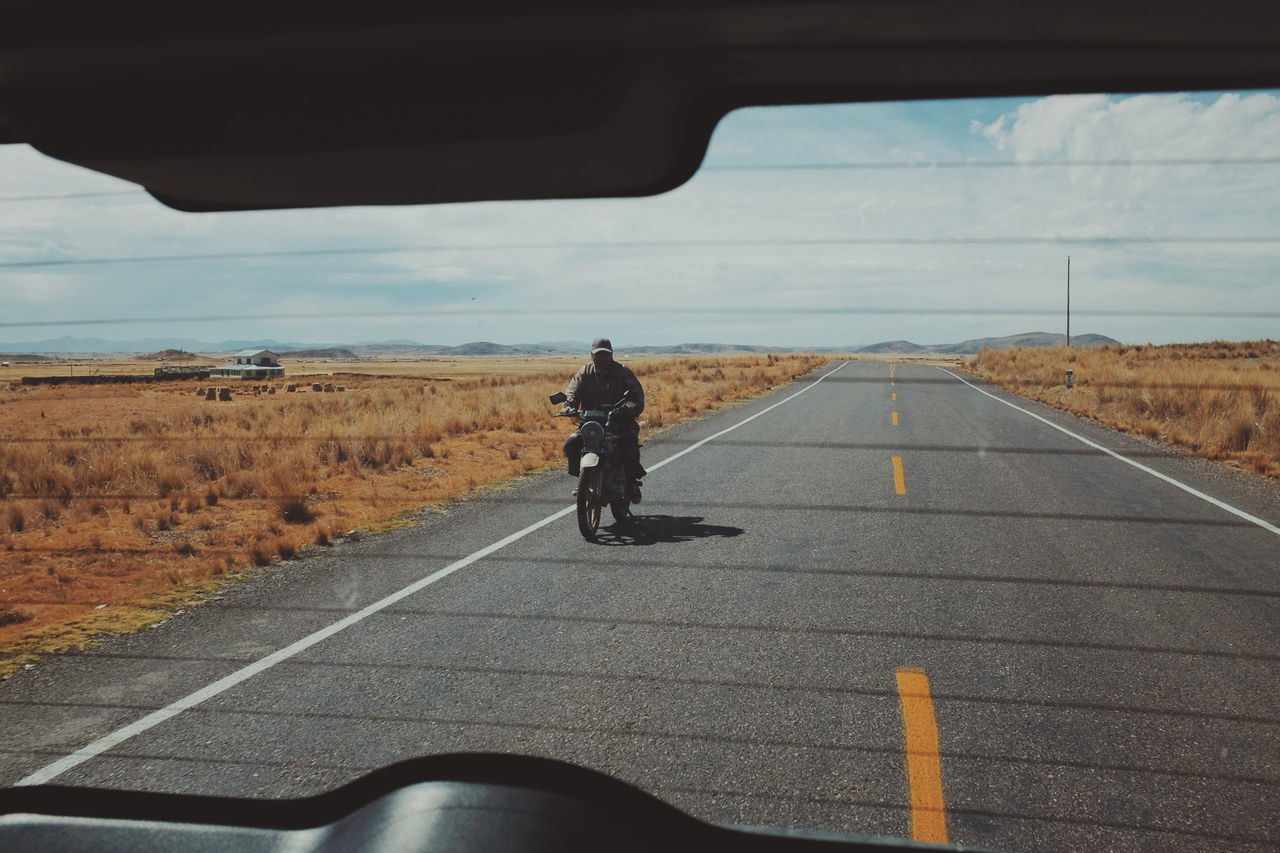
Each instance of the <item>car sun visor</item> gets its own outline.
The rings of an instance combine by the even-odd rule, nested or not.
[[[138,26],[119,15],[62,26],[11,21],[0,39],[0,140],[27,143],[53,157],[138,183],[171,207],[193,211],[648,195],[675,188],[695,174],[718,118],[740,105],[1195,88],[1260,87],[1280,84],[1280,31],[1275,4],[1226,0],[1207,18],[1201,6],[1184,2],[1075,4],[1069,9],[1001,0],[981,3],[728,3],[700,0],[595,10],[564,2],[515,13],[502,3],[481,12],[433,9],[394,21],[349,16],[301,21],[269,15],[247,24]]]

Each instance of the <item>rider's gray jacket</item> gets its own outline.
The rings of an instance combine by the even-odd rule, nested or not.
[[[631,415],[638,415],[644,408],[644,391],[638,379],[630,369],[613,361],[605,372],[598,371],[593,363],[586,364],[573,376],[565,390],[568,403],[584,409],[594,409],[617,402],[626,391],[630,391],[628,401],[637,403],[638,408],[632,410]]]

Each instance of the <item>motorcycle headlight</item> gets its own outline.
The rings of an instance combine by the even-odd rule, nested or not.
[[[586,449],[595,451],[599,449],[603,443],[605,435],[605,430],[603,426],[597,422],[590,421],[583,424],[579,431]]]

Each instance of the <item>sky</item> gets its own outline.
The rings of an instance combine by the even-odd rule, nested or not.
[[[1280,91],[1140,95],[1091,95],[739,109],[720,121],[699,174],[677,190],[649,198],[464,204],[196,214],[170,210],[130,184],[47,158],[24,144],[0,147],[0,345],[60,337],[250,339],[337,344],[402,339],[446,346],[479,340],[518,344],[609,336],[617,346],[712,342],[790,346],[848,346],[900,339],[930,344],[1064,328],[1067,259],[1070,255],[1072,334],[1097,332],[1131,343],[1280,337]],[[396,253],[16,267],[23,262],[390,246],[427,248]]]

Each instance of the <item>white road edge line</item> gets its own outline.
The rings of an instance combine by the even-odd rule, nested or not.
[[[1031,411],[990,393],[949,370],[940,367],[936,368],[994,400],[1019,411],[1083,443],[1211,504],[1274,534],[1280,535],[1280,528],[1270,523],[1200,491],[1178,480],[1124,456],[1063,427]]]
[[[44,784],[79,765],[211,698],[331,637],[432,584],[575,511],[576,506],[571,505],[493,543],[321,629],[111,733],[32,773],[15,783],[19,786]],[[721,431],[699,441],[648,468],[653,471],[793,400],[848,364],[844,362],[819,377],[809,386]]]

